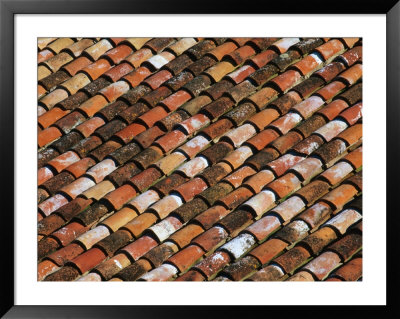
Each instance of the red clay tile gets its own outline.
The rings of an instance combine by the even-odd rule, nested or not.
[[[174,195],[170,195],[161,199],[155,203],[146,211],[151,212],[152,212],[157,215],[160,219],[162,219],[169,215],[170,211],[171,212],[182,205],[182,199],[178,196]]]
[[[196,114],[198,115],[193,116],[179,124],[178,126],[183,128],[185,131],[187,135],[191,135],[193,133],[199,130],[203,127],[207,125],[210,121],[205,115],[201,114]]]
[[[224,135],[223,140],[226,140],[231,142],[235,147],[239,147],[241,144],[254,135],[255,135],[256,131],[253,125],[249,124],[245,124],[231,131]]]
[[[276,160],[275,160],[271,162],[267,165],[267,168],[269,168],[274,172],[276,176],[280,176],[284,174],[287,170],[298,163],[304,159],[302,156],[298,156],[290,154],[286,154]]]
[[[178,130],[175,130],[171,132],[158,139],[154,144],[158,146],[166,153],[182,144],[186,139],[187,138],[185,134]]]
[[[331,141],[331,140],[348,127],[347,123],[342,120],[338,119],[340,120],[334,120],[326,124],[314,132],[314,134],[316,134],[320,136],[327,142]]]
[[[145,80],[142,82],[148,85],[154,90],[160,86],[163,83],[174,76],[168,71],[166,70],[162,70],[158,72],[151,76],[150,76]]]
[[[133,209],[126,207],[125,207],[115,213],[101,223],[105,225],[111,229],[115,232],[129,222],[134,219],[137,215],[137,214]]]
[[[332,191],[323,197],[322,200],[323,200],[334,207],[335,209],[339,209],[340,208],[353,197],[358,193],[357,189],[354,186],[346,184],[343,184]]]
[[[169,264],[164,264],[146,273],[139,278],[140,281],[165,281],[172,280],[176,275],[178,271],[176,267]]]
[[[162,242],[168,238],[169,236],[182,227],[182,224],[178,218],[170,216],[169,217],[163,216],[162,217],[163,219],[158,223],[150,227],[149,230],[150,231],[157,237],[160,242]]]
[[[271,142],[270,146],[274,148],[281,154],[283,154],[291,148],[296,145],[297,146],[299,142],[303,139],[302,135],[300,134],[296,131],[289,131],[289,132]]]
[[[42,147],[46,145],[60,137],[62,134],[58,128],[54,127],[50,127],[38,133],[38,143],[39,147]]]
[[[351,164],[355,169],[358,169],[362,164],[362,147],[360,147],[348,154],[344,157],[344,160]]]
[[[248,279],[251,281],[278,281],[284,274],[282,268],[276,265],[270,265],[266,267],[257,272]]]
[[[333,120],[339,113],[348,107],[348,104],[344,101],[340,99],[339,99],[330,103],[325,107],[318,111],[317,110],[317,114],[321,114],[326,117],[329,121]]]
[[[68,221],[70,220],[81,212],[88,208],[91,203],[92,205],[92,200],[88,200],[80,197],[74,199],[56,211],[55,210],[55,214],[62,216],[64,220]]]
[[[314,181],[310,183],[295,193],[300,197],[309,205],[313,203],[327,192],[329,188],[329,184],[324,181],[318,180],[314,180]]]
[[[231,42],[226,42],[207,53],[207,55],[209,55],[213,57],[218,61],[222,59],[222,57],[234,51],[237,47],[237,46],[235,43]]]
[[[334,217],[324,224],[325,225],[329,225],[333,227],[343,235],[345,234],[349,227],[359,221],[362,217],[357,211],[350,209],[346,209]]]
[[[135,87],[138,85],[146,78],[151,74],[151,72],[148,68],[144,67],[140,67],[123,76],[122,80],[124,80],[128,82],[131,86],[131,87]]]
[[[159,200],[159,196],[158,193],[152,190],[149,190],[144,193],[139,195],[129,202],[129,205],[133,207],[138,213],[141,213],[152,204],[158,200]]]
[[[210,142],[211,141],[207,140],[204,136],[198,135],[197,136],[193,138],[182,146],[177,149],[177,151],[181,151],[185,154],[190,158],[192,158],[198,153],[206,147]]]
[[[125,58],[132,53],[132,50],[128,45],[122,44],[107,52],[105,55],[106,56],[110,59],[111,59],[114,65],[118,64]]]
[[[103,39],[86,49],[84,51],[88,57],[89,55],[93,60],[94,61],[98,60],[102,54],[103,55],[106,51],[113,49],[113,45],[107,39]]]
[[[263,217],[251,225],[246,228],[245,232],[248,232],[252,234],[258,241],[262,241],[263,240],[281,226],[281,223],[278,217],[272,215],[268,215],[264,217]]]
[[[155,168],[149,168],[129,179],[129,182],[137,188],[140,192],[146,189],[150,186],[158,179],[162,176],[159,170]]]
[[[325,61],[329,60],[333,57],[344,51],[344,47],[342,43],[338,40],[331,40],[326,43],[315,49],[324,57]]]
[[[101,182],[104,178],[106,176],[116,169],[116,166],[114,161],[109,159],[105,159],[92,167],[87,171],[87,175],[89,175],[93,177],[93,178],[96,182],[97,183]]]
[[[244,179],[256,173],[256,171],[252,168],[248,166],[243,166],[243,167],[237,170],[225,178],[223,181],[225,181],[232,185],[235,189],[242,185]]]
[[[91,64],[91,61],[86,57],[82,56],[78,58],[67,64],[62,67],[62,70],[65,70],[69,75],[73,76],[78,72],[82,70]]]
[[[231,153],[224,158],[223,161],[231,165],[233,170],[237,168],[244,163],[245,160],[253,154],[252,150],[247,146],[242,146]]]
[[[348,85],[352,85],[360,79],[362,75],[362,64],[355,64],[355,65],[351,67],[345,71],[340,74],[337,78],[340,79],[344,80]]]
[[[74,152],[73,151],[69,151],[65,153],[48,162],[48,165],[52,166],[57,172],[60,172],[67,167],[72,164],[80,160],[79,156]]]
[[[49,111],[38,117],[38,122],[43,129],[47,128],[48,127],[64,116],[70,112],[68,111],[62,110],[61,108],[55,107]]]
[[[38,170],[38,185],[40,185],[54,176],[53,172],[48,168],[47,167],[43,167]]]
[[[144,122],[147,127],[151,127],[158,121],[162,119],[168,115],[168,113],[160,106],[158,106],[140,116],[139,116],[138,120],[139,118],[141,122]]]
[[[153,70],[157,70],[175,58],[175,56],[171,53],[164,51],[147,59],[142,65],[147,66],[153,69]]]
[[[341,60],[345,62],[347,66],[351,66],[360,59],[362,58],[362,48],[361,46],[357,46],[353,48],[352,49],[345,52],[339,57],[340,59]]]
[[[88,75],[91,79],[93,81],[100,77],[100,76],[111,68],[111,64],[105,59],[101,59],[84,68],[80,71],[78,72],[82,72]]]
[[[298,38],[283,38],[273,43],[272,47],[276,48],[281,54],[286,52],[291,46],[296,44],[296,43],[300,42],[300,39]]]
[[[293,68],[295,68],[301,72],[303,76],[307,75],[311,73],[320,66],[321,66],[323,62],[322,61],[320,57],[316,54],[312,53],[293,65]]]
[[[229,213],[229,210],[228,210],[224,207],[220,205],[216,205],[205,211],[196,217],[195,220],[203,226],[203,228],[208,229],[215,223],[221,219]]]
[[[101,225],[99,226],[94,227],[96,228],[91,229],[77,238],[76,241],[79,241],[86,249],[90,249],[91,247],[102,239],[110,235],[110,233],[107,227]]]
[[[65,247],[66,246],[76,238],[84,233],[88,230],[88,227],[86,227],[77,222],[72,222],[55,232],[51,234],[52,237],[56,237],[59,242]]]
[[[338,254],[340,257],[342,261],[346,261],[361,248],[362,244],[362,238],[361,234],[355,233],[349,233],[344,237],[330,245],[328,248],[329,250],[334,252]]]
[[[86,190],[95,185],[95,184],[92,179],[90,179],[86,177],[80,177],[80,178],[76,180],[70,184],[62,188],[61,189],[60,191],[66,194],[72,198],[74,198]]]
[[[179,91],[164,99],[160,104],[164,106],[171,112],[176,110],[177,109],[186,102],[191,99],[191,95],[187,92],[183,90],[179,90]]]
[[[167,260],[167,263],[171,263],[172,264],[179,269],[180,272],[183,272],[189,268],[194,264],[201,258],[204,253],[202,249],[199,247],[195,245],[189,245],[191,246],[187,247],[171,257]]]
[[[57,194],[52,197],[51,197],[40,204],[38,206],[39,210],[45,215],[48,216],[53,212],[64,205],[68,203],[68,201],[65,196],[64,196],[60,194]]]
[[[339,81],[334,81],[332,82],[316,92],[317,95],[321,96],[324,100],[325,101],[329,101],[335,96],[341,92],[345,87],[345,86],[346,85]],[[342,100],[337,100],[334,102],[338,102]],[[343,103],[345,102],[343,101],[342,101]]]
[[[153,56],[153,54],[150,49],[145,48],[141,48],[141,49],[133,53],[125,58],[124,61],[126,61],[130,63],[133,67],[138,68],[141,64],[141,63],[145,61]]]
[[[56,264],[49,260],[44,260],[44,261],[38,264],[38,275],[37,280],[40,281],[42,280],[48,275],[59,269],[59,268]]]
[[[353,106],[340,113],[340,117],[344,118],[349,125],[353,125],[354,124],[361,118],[362,114],[362,102],[360,102]]]
[[[193,178],[196,175],[202,171],[207,167],[208,167],[208,163],[206,159],[203,157],[196,157],[184,164],[177,169],[177,171],[181,172],[186,176],[189,178]]]
[[[88,120],[76,127],[76,130],[80,132],[84,137],[87,137],[93,134],[96,129],[105,124],[105,121],[100,117],[95,116],[95,117],[92,118]]]
[[[355,281],[359,279],[362,275],[362,258],[354,258],[351,260],[336,271],[335,271],[334,275],[339,277],[345,280],[346,281]]]
[[[113,206],[115,210],[118,210],[122,208],[122,206],[136,195],[136,192],[133,187],[127,184],[118,188],[112,192],[104,196],[104,200],[106,200]]]
[[[297,246],[275,259],[274,260],[277,264],[281,266],[286,273],[292,272],[294,270],[300,266],[310,257],[310,253],[307,250],[300,246]]]
[[[58,250],[47,256],[47,258],[55,263],[59,266],[63,266],[66,262],[73,259],[84,251],[84,248],[80,245],[76,243],[72,243],[65,247]]]
[[[105,106],[106,106],[107,102],[106,98],[100,95],[96,95],[85,102],[79,106],[79,109],[83,112],[89,117],[91,117],[97,112]]]
[[[282,240],[273,238],[273,239],[268,240],[259,246],[252,250],[249,254],[249,255],[254,257],[258,259],[259,260],[261,264],[265,264],[270,261],[276,256],[282,252],[287,246],[288,244]]]
[[[258,68],[260,68],[268,63],[278,56],[273,50],[268,50],[264,51],[251,58],[250,61],[255,64]]]
[[[77,178],[83,175],[88,169],[94,165],[95,165],[95,161],[93,159],[89,158],[84,158],[67,167],[66,170],[67,171],[71,173]]]
[[[294,195],[277,206],[271,210],[277,214],[285,221],[292,219],[295,216],[300,212],[302,211],[306,204],[301,197]]]
[[[275,205],[275,194],[269,190],[264,190],[259,193],[245,202],[243,205],[250,208],[254,212],[255,216],[259,216],[266,212],[269,209]]]
[[[300,115],[296,113],[289,113],[275,121],[270,124],[270,126],[276,128],[282,135],[287,133],[294,127],[299,123],[303,120],[302,119]]]
[[[200,178],[196,178],[178,187],[175,191],[180,194],[183,199],[187,202],[202,191],[207,188],[207,184]]]
[[[270,81],[270,82],[275,84],[280,90],[280,91],[285,93],[288,90],[297,84],[301,79],[301,74],[298,72],[293,70],[289,70],[275,78]]]
[[[164,174],[168,174],[181,164],[186,160],[186,156],[183,154],[179,152],[174,152],[162,158],[159,161],[154,164],[154,166],[159,168]]]
[[[351,172],[352,172],[353,168],[349,163],[345,162],[339,162],[321,174],[320,176],[328,181],[331,185],[335,185],[343,179]]]
[[[346,38],[341,38],[341,40],[345,43],[348,48],[352,48],[356,42],[357,43],[359,40],[359,38],[355,38],[345,37]]]
[[[356,124],[340,133],[337,137],[345,141],[349,146],[354,144],[361,140],[362,138],[362,124]]]
[[[99,94],[103,95],[110,102],[112,102],[125,93],[129,90],[129,85],[124,81],[118,81],[99,91]]]
[[[38,55],[37,60],[38,64],[47,60],[54,56],[54,53],[49,50],[46,49],[39,52]]]
[[[362,83],[356,83],[358,84],[354,85],[351,87],[346,91],[338,96],[338,98],[345,100],[349,105],[353,105],[360,101],[362,98]]]
[[[143,236],[132,243],[123,248],[122,251],[128,254],[128,257],[133,258],[131,259],[135,261],[138,259],[151,249],[157,245],[157,243],[155,240],[148,236]]]
[[[133,123],[115,134],[115,136],[119,137],[125,144],[129,143],[133,138],[146,130],[146,128],[144,125],[136,123]]]
[[[315,75],[320,77],[327,83],[331,81],[337,75],[344,70],[345,70],[345,66],[342,63],[338,62],[332,62],[320,70],[314,73]]]
[[[255,72],[255,70],[252,66],[246,65],[243,66],[231,73],[226,76],[231,79],[235,84],[237,84],[241,82],[248,76],[254,72]]]
[[[192,240],[194,238],[204,232],[203,228],[201,226],[194,224],[189,224],[183,228],[172,235],[170,236],[169,240],[173,241],[175,243],[181,248],[186,247]]]
[[[258,130],[262,130],[274,120],[278,118],[279,114],[276,110],[271,108],[267,108],[251,117],[248,121],[258,128]]]
[[[229,263],[230,259],[229,255],[225,252],[218,251],[209,256],[198,264],[194,266],[194,268],[192,269],[198,270],[209,279],[212,279],[225,265]]]
[[[300,186],[300,180],[292,173],[287,173],[287,174],[274,181],[268,185],[268,188],[274,191],[281,199],[285,197],[291,193],[297,190]]]
[[[71,260],[71,264],[72,263],[79,269],[80,273],[84,274],[85,273],[97,265],[103,260],[107,257],[106,256],[100,249],[96,248],[93,248],[89,250]]]
[[[229,129],[233,127],[233,123],[230,120],[226,119],[221,119],[210,125],[201,131],[201,133],[208,137],[211,141],[212,140],[228,131]]]
[[[262,170],[245,181],[244,185],[245,185],[251,188],[255,193],[259,193],[263,187],[275,179],[275,177],[273,173],[269,170]]]
[[[340,261],[340,259],[338,255],[332,252],[325,252],[313,260],[304,267],[304,269],[306,269],[314,274],[318,279],[318,280],[322,280],[335,268],[339,265]]]
[[[239,65],[243,63],[246,59],[254,55],[256,52],[251,46],[247,45],[245,45],[226,55],[224,55],[223,60],[232,61],[235,65]]]
[[[151,213],[142,213],[144,214],[140,215],[125,225],[124,225],[122,229],[125,230],[129,231],[133,236],[138,237],[143,233],[143,231],[149,227],[157,221],[157,216]]]
[[[304,119],[308,118],[324,104],[324,102],[320,97],[316,96],[313,96],[309,98],[293,107],[293,109],[297,111]]]
[[[229,194],[228,194],[217,201],[217,204],[223,204],[226,208],[230,209],[234,209],[235,208],[251,197],[254,194],[249,189],[242,187],[240,187]]]
[[[303,220],[305,221],[313,228],[320,224],[332,211],[332,210],[329,205],[323,202],[318,202],[318,203],[309,208],[299,215],[298,218]]]

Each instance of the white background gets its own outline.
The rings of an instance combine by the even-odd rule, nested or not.
[[[182,304],[226,304],[233,305],[250,304],[295,305],[340,304],[385,304],[386,300],[386,245],[385,241],[386,209],[386,139],[385,135],[386,127],[386,49],[386,16],[380,15],[170,15],[17,15],[15,21],[16,37],[15,41],[16,75],[15,82],[16,142],[15,235],[16,305],[85,304],[89,305],[148,304],[173,305]],[[37,282],[37,197],[36,193],[37,173],[37,37],[191,37],[195,36],[210,37],[346,37],[363,37],[363,100],[364,146],[363,184],[364,188],[363,281],[354,283],[305,283],[265,282],[199,283],[93,282]]]

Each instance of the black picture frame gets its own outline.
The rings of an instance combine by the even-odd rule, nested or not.
[[[395,273],[395,264],[398,253],[398,236],[396,232],[398,217],[396,202],[397,181],[399,174],[399,157],[398,136],[400,136],[399,113],[400,98],[399,66],[400,52],[400,4],[398,0],[382,1],[350,1],[338,0],[332,3],[314,0],[292,2],[266,1],[258,3],[248,2],[239,4],[204,0],[198,6],[193,2],[178,0],[140,0],[136,1],[120,0],[0,0],[0,100],[0,143],[3,156],[0,157],[1,167],[0,174],[3,188],[1,194],[2,213],[1,244],[1,284],[0,315],[9,318],[148,318],[186,316],[193,318],[214,315],[227,317],[228,312],[238,316],[249,316],[249,310],[244,307],[176,306],[21,306],[15,306],[14,269],[14,228],[14,179],[15,173],[14,140],[14,128],[15,124],[14,109],[14,15],[19,14],[114,14],[122,13],[151,14],[207,14],[239,13],[252,14],[256,13],[283,14],[385,14],[387,19],[386,40],[387,103],[386,134],[386,159],[387,193],[386,198],[387,216],[387,279],[387,305],[373,307],[357,306],[353,307],[337,306],[315,308],[311,311],[305,307],[285,307],[284,316],[312,315],[319,311],[330,316],[353,317],[365,314],[386,318],[399,317],[400,312],[397,306],[399,275]],[[282,315],[281,307],[268,307],[268,315]],[[263,314],[267,314],[263,309],[257,308]]]

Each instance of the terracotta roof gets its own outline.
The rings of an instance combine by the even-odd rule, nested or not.
[[[353,281],[362,279],[362,40],[354,38],[41,38],[38,45],[38,280],[53,281],[135,281],[201,281],[278,280],[301,281]]]

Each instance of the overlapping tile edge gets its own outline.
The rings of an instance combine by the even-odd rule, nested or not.
[[[362,40],[357,38],[182,38],[95,38],[43,38],[38,40],[38,280],[53,281],[133,281],[206,281],[270,280],[309,281],[353,281],[362,279]]]

